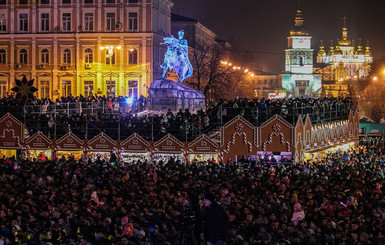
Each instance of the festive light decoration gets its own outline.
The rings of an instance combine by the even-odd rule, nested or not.
[[[28,99],[33,99],[34,97],[33,93],[37,91],[38,91],[38,89],[34,87],[33,88],[34,79],[28,81],[25,75],[24,75],[21,81],[17,79],[15,79],[16,85],[17,86],[11,89],[11,90],[17,93],[16,95],[16,99],[19,99],[23,101],[24,104],[27,100]]]

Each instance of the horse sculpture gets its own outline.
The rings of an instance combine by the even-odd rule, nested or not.
[[[172,36],[163,38],[165,42],[160,44],[167,44],[168,47],[164,58],[164,62],[161,66],[163,69],[163,73],[160,79],[164,78],[168,69],[174,69],[178,76],[178,83],[181,83],[185,79],[190,77],[193,73],[193,69],[191,64],[188,58],[188,49],[187,40],[183,39],[184,33],[182,29],[178,34],[179,40]]]

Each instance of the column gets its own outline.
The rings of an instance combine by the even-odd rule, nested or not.
[[[104,19],[104,17],[102,11],[102,1],[99,1],[97,7],[97,17],[94,21],[96,20],[97,22],[97,31],[101,32],[102,30],[102,23]]]
[[[142,53],[140,56],[141,59],[140,60],[138,55],[138,62],[141,62],[141,72],[142,76],[140,80],[140,84],[138,81],[138,87],[139,91],[138,92],[138,96],[142,95],[145,96],[146,96],[147,89],[146,86],[150,86],[151,85],[146,82],[150,79],[147,77],[151,74],[147,74],[147,63],[151,64],[150,60],[148,63],[147,58],[147,39],[145,35],[144,37],[143,35],[141,47],[142,45],[141,52]]]
[[[52,76],[53,76],[52,82],[52,98],[55,100],[59,95],[60,91],[60,87],[61,87],[59,83],[60,82],[58,78],[58,41],[56,36],[55,36],[53,41],[53,72]],[[55,90],[56,92],[57,93],[53,93]]]
[[[75,77],[74,92],[75,96],[78,96],[81,92],[81,80],[79,75],[80,59],[80,55],[82,52],[80,45],[79,35],[77,34],[76,33],[75,42]]]
[[[15,71],[14,67],[16,63],[15,60],[15,42],[16,41],[12,40],[10,42],[10,72],[8,84],[8,88],[9,90],[12,89],[12,82],[15,81]]]
[[[119,58],[120,56],[119,63],[119,70],[118,75],[119,73],[119,77],[117,80],[119,81],[117,89],[118,89],[118,95],[126,96],[127,94],[127,89],[125,84],[124,69],[124,59],[125,55],[127,52],[126,48],[124,44],[123,36],[120,37],[119,45],[122,48],[118,51],[119,53]]]
[[[36,4],[33,4],[32,7],[32,14],[31,18],[28,19],[31,20],[31,24],[30,22],[29,25],[32,25],[32,30],[31,28],[32,33],[36,33],[37,23],[39,23],[39,18],[38,14],[36,10]]]
[[[104,90],[104,80],[102,76],[103,71],[102,68],[102,52],[105,52],[99,48],[102,46],[102,40],[100,36],[99,36],[97,40],[97,44],[95,52],[95,54],[97,58],[97,71],[96,69],[97,74],[95,83],[94,87],[94,94],[96,91],[96,94],[99,90],[103,93],[102,94],[98,94],[96,95],[100,96],[107,93]]]
[[[35,79],[35,88],[36,86],[39,90],[35,95],[40,95],[40,80],[39,82],[36,75],[36,59],[37,55],[36,48],[37,50],[36,41],[36,37],[34,37],[32,38],[31,47],[31,56],[32,60],[31,65],[31,79]]]

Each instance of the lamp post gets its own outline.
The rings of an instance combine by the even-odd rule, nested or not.
[[[114,49],[119,49],[117,50],[121,49],[121,46],[118,46],[108,45],[106,46],[101,46],[100,49],[102,50],[106,49],[107,51],[106,57],[109,59],[110,71],[110,87],[111,85],[110,90],[112,87],[112,60],[114,53]]]

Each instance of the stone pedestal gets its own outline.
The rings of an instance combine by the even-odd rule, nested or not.
[[[148,109],[156,111],[167,111],[169,108],[173,111],[177,111],[180,109],[184,110],[187,109],[190,111],[196,111],[201,109],[205,110],[205,98],[203,92],[193,89],[185,85],[166,79],[162,79],[160,80],[156,80],[152,82],[148,91],[149,96],[147,101]]]

